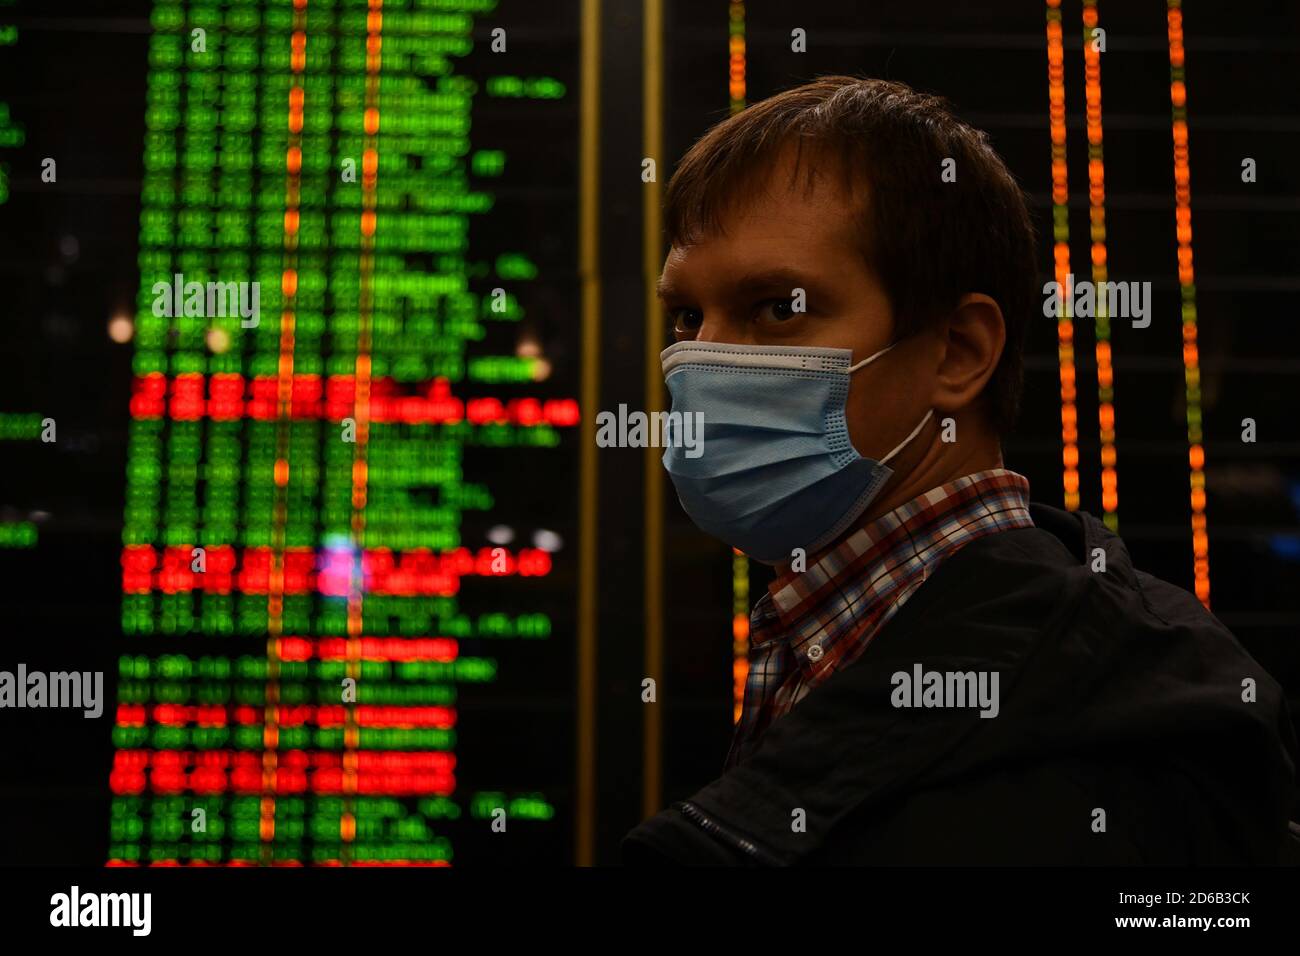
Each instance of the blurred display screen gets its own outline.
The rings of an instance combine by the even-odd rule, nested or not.
[[[561,292],[574,278],[571,217],[572,75],[506,76],[491,69],[490,53],[467,65],[475,22],[494,2],[155,2],[151,11],[139,247],[140,292],[120,331],[134,342],[121,575],[123,594],[109,856],[113,862],[449,863],[457,853],[456,832],[532,829],[558,840],[572,768],[555,760],[572,734],[562,690],[571,683],[569,602],[546,583],[566,560],[573,501],[528,501],[527,476],[570,469],[578,410],[571,378],[547,356],[543,318],[563,332],[571,319],[558,309],[543,317],[539,285]],[[530,762],[521,744],[531,736],[548,741],[546,762]],[[531,137],[548,140],[551,163],[519,148]]]

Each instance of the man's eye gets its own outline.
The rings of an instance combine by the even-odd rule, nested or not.
[[[798,315],[793,308],[794,299],[785,298],[768,300],[759,305],[757,315],[758,319],[779,323],[783,323]]]
[[[684,308],[676,308],[669,311],[669,317],[672,322],[674,332],[678,334],[691,334],[698,331],[702,322],[702,315],[697,311]]]

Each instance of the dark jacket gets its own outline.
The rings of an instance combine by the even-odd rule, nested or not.
[[[1287,824],[1294,807],[1295,737],[1280,687],[1191,594],[1134,569],[1124,543],[1090,515],[1033,505],[1034,528],[1000,532],[975,540],[944,561],[853,663],[815,689],[746,749],[737,765],[692,796],[638,825],[622,842],[625,863],[759,864],[1193,864],[1294,862],[1295,845]],[[999,715],[984,719],[977,708],[904,708],[891,705],[895,672],[911,673],[918,662],[928,672],[999,672]],[[1096,548],[1105,550],[1105,571],[1093,571]],[[1246,679],[1254,681],[1255,701],[1242,701]]]

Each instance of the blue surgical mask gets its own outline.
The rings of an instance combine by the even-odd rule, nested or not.
[[[892,345],[852,366],[850,349],[727,344],[683,341],[660,353],[674,418],[702,413],[702,443],[689,456],[679,437],[671,435],[662,459],[685,511],[702,530],[766,564],[789,561],[796,547],[810,555],[831,543],[861,515],[893,474],[887,463],[916,437],[934,412],[929,411],[909,436],[879,461],[862,457],[852,445],[845,416],[851,374],[888,353]]]

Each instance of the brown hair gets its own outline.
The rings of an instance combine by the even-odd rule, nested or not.
[[[986,293],[998,303],[1005,319],[1006,343],[998,365],[984,392],[992,422],[1004,435],[1015,422],[1022,384],[1022,348],[1038,282],[1034,238],[1022,191],[983,133],[954,118],[943,98],[918,93],[898,82],[837,75],[823,77],[759,102],[714,126],[686,153],[673,174],[665,196],[666,239],[673,245],[687,245],[720,228],[725,214],[769,168],[782,148],[794,142],[798,171],[805,142],[814,148],[819,166],[829,160],[838,167],[848,193],[859,179],[870,187],[870,201],[857,204],[859,244],[867,265],[881,278],[895,313],[894,339],[903,338],[952,309],[964,293]],[[955,160],[955,183],[941,180],[945,159]],[[808,166],[806,189],[813,185],[817,165]]]

